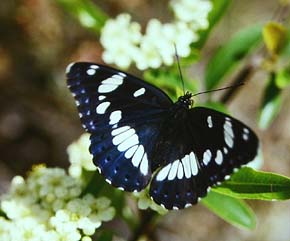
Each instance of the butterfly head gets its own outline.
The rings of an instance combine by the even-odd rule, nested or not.
[[[188,92],[186,92],[185,95],[179,97],[177,103],[183,107],[187,108],[188,109],[193,106],[193,104],[192,93]]]

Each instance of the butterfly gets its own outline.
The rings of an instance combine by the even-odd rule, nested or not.
[[[77,62],[69,65],[66,70],[68,87],[75,99],[81,122],[85,130],[90,133],[90,152],[93,157],[93,161],[99,171],[111,185],[130,192],[139,192],[150,184],[149,195],[156,203],[168,209],[183,209],[197,203],[201,198],[205,197],[211,186],[218,184],[229,177],[235,169],[253,160],[257,153],[259,142],[257,137],[251,129],[233,117],[208,108],[200,107],[193,107],[192,94],[188,92],[182,96],[174,103],[164,91],[132,75],[113,68],[93,63]]]

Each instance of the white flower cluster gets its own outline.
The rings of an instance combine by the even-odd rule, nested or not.
[[[103,59],[106,63],[115,64],[121,68],[128,68],[131,63],[135,62],[138,69],[143,70],[149,68],[157,68],[163,64],[168,65],[173,65],[175,53],[174,45],[176,45],[178,54],[182,57],[187,57],[190,53],[190,44],[198,40],[197,30],[208,28],[208,22],[207,17],[212,8],[212,3],[208,0],[171,0],[170,5],[174,11],[175,19],[172,23],[162,24],[158,19],[151,19],[148,23],[144,34],[141,33],[141,27],[139,23],[135,22],[131,22],[131,18],[129,14],[119,14],[116,19],[109,19],[106,23],[102,30],[100,41],[104,48]]]
[[[47,168],[43,166],[38,166],[33,169],[26,180],[20,176],[16,176],[12,181],[10,189],[8,193],[1,197],[0,208],[6,217],[0,217],[0,240],[11,241],[46,241],[56,240],[54,241],[68,240],[72,241],[83,240],[91,240],[90,236],[93,235],[102,222],[110,220],[114,217],[115,212],[114,208],[110,206],[110,200],[104,197],[96,198],[89,194],[81,196],[82,184],[80,180],[67,175],[63,169],[57,168]]]
[[[77,178],[81,177],[83,169],[89,171],[95,171],[97,167],[93,164],[92,160],[93,158],[89,151],[90,140],[89,138],[90,134],[86,133],[82,135],[79,139],[68,146],[67,151],[69,158],[69,160],[71,164],[69,168],[69,175]]]

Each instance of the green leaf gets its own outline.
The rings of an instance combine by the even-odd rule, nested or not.
[[[109,230],[102,230],[100,235],[98,236],[96,240],[101,241],[112,241],[113,239],[113,232]]]
[[[262,102],[258,119],[258,124],[261,129],[265,129],[268,128],[278,114],[279,113],[282,102],[281,94],[281,90],[276,84],[276,80],[275,80],[277,76],[276,73],[271,73],[269,82],[265,90]]]
[[[277,87],[283,89],[289,86],[290,84],[290,67],[289,67],[285,69],[283,69],[277,72],[277,75],[275,79],[275,84],[276,82]]]
[[[205,82],[207,90],[213,89],[222,81],[226,74],[230,72],[240,61],[244,59],[244,58],[250,51],[255,46],[260,42],[262,38],[261,31],[261,25],[252,25],[244,29],[235,34],[224,46],[220,48],[214,56],[210,60],[206,67],[205,76]]]
[[[212,0],[213,8],[209,14],[208,17],[209,26],[208,28],[204,30],[200,30],[198,33],[199,37],[199,40],[191,45],[192,48],[195,49],[201,49],[204,45],[210,33],[213,28],[225,13],[228,8],[228,7],[232,1],[230,0]]]
[[[221,185],[211,189],[215,192],[233,197],[244,199],[254,199],[270,201],[277,200],[285,200],[290,199],[290,178],[280,175],[268,172],[256,171],[248,167],[244,167],[238,172],[231,176],[231,179],[225,182]]]
[[[256,226],[256,218],[254,213],[252,210],[244,201],[236,199],[235,198],[211,191],[206,197],[202,199],[202,204],[206,206],[210,210],[223,219],[234,226],[239,227],[237,228],[254,229]]]
[[[144,73],[144,79],[151,83],[152,84],[157,86],[165,91],[166,91],[173,100],[175,100],[179,97],[182,92],[182,83],[180,75],[177,67],[175,66],[171,66],[173,67],[166,67],[158,69],[154,69],[146,70]],[[193,93],[195,93],[197,89],[197,82],[195,81],[190,80],[183,71],[183,76],[185,87],[185,89]]]
[[[92,30],[98,34],[99,34],[106,21],[108,18],[108,16],[90,0],[57,0],[57,1],[62,7],[79,21],[81,25]]]

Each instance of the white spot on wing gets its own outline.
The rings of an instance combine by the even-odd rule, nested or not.
[[[189,155],[185,155],[185,157],[181,160],[183,164],[185,176],[186,178],[190,178],[191,176],[191,171],[190,162]]]
[[[226,155],[228,153],[228,149],[225,147],[224,146],[223,150]]]
[[[158,173],[156,177],[157,182],[158,181],[162,181],[166,179],[168,175],[172,164],[170,162],[169,164],[162,168]]]
[[[243,128],[243,137],[242,135],[243,139],[243,140],[248,141],[249,137],[249,129],[245,128]]]
[[[110,120],[109,124],[112,125],[116,124],[117,123],[121,120],[122,116],[122,112],[119,110],[115,111],[113,111],[110,115]]]
[[[249,134],[249,129],[245,128],[243,128],[243,132],[246,134]]]
[[[107,97],[103,95],[102,95],[101,94],[98,98],[99,101],[103,100]]]
[[[208,127],[211,128],[213,127],[212,117],[210,116],[208,116],[207,119]]]
[[[93,69],[99,69],[99,66],[95,65],[91,65],[90,68]]]
[[[203,162],[205,165],[209,165],[208,164],[210,161],[212,157],[212,154],[210,150],[208,149],[204,152],[203,157]]]
[[[139,146],[132,159],[132,164],[136,167],[138,167],[141,161],[144,154],[144,149],[143,145],[139,145]]]
[[[133,93],[133,96],[136,97],[143,95],[145,92],[145,88],[141,88],[139,89]]]
[[[221,165],[223,161],[223,155],[221,151],[219,150],[218,150],[215,158],[215,162],[219,165]]]
[[[103,84],[99,86],[98,89],[98,93],[109,93],[113,91],[118,88],[118,85],[104,84]]]
[[[106,79],[101,82],[102,84],[106,84],[117,85],[117,86],[122,84],[123,83],[123,79],[124,79],[122,76],[118,75],[114,75]]]
[[[138,145],[134,145],[136,146],[133,146],[129,149],[127,150],[125,154],[125,158],[129,159],[130,158],[133,156],[138,147]]]
[[[131,147],[135,145],[139,144],[139,139],[137,135],[135,134],[133,135],[127,139],[122,142],[122,143],[118,145],[117,149],[121,152],[122,152],[129,149]]]
[[[104,114],[105,113],[107,108],[110,106],[110,102],[104,102],[100,104],[99,104],[96,109],[96,113],[99,114]]]
[[[73,62],[69,64],[66,68],[66,74],[68,74],[70,72],[71,68],[75,63]]]
[[[114,145],[118,145],[127,139],[131,136],[135,134],[135,130],[131,128],[131,129],[125,131],[115,136],[112,141]]]
[[[232,123],[228,120],[226,120],[224,124],[224,131],[233,138],[234,136],[233,130],[232,127]]]
[[[243,140],[247,141],[249,138],[248,134],[246,134],[244,133],[242,137],[243,137]]]
[[[234,135],[232,125],[230,118],[226,117],[225,120],[224,127],[223,125],[224,129],[224,135],[225,143],[231,148],[233,147],[234,143]]]
[[[192,151],[189,155],[191,170],[192,175],[195,175],[193,176],[197,175],[198,171],[197,162],[195,155]]]
[[[182,162],[179,161],[179,163],[177,175],[178,179],[182,179],[184,174]]]
[[[121,127],[120,127],[116,129],[115,129],[111,132],[112,136],[115,136],[125,131],[130,129],[130,127],[128,126],[123,126]]]
[[[177,173],[179,162],[179,160],[175,160],[172,165],[168,175],[168,180],[172,180],[175,179]]]
[[[118,72],[118,76],[119,75],[123,77],[126,77],[126,74],[122,72]]]
[[[233,138],[226,134],[225,135],[225,141],[227,145],[231,148],[232,148],[234,143],[233,142]]]
[[[142,159],[140,167],[140,171],[143,175],[147,175],[148,173],[148,167],[149,167],[148,163],[147,154],[145,153]]]
[[[88,69],[87,72],[88,75],[94,75],[96,72],[96,70],[94,69]]]
[[[230,179],[230,175],[226,175],[224,178],[225,180],[229,180]]]
[[[192,204],[190,203],[186,203],[184,207],[184,208],[188,208],[192,206]]]

